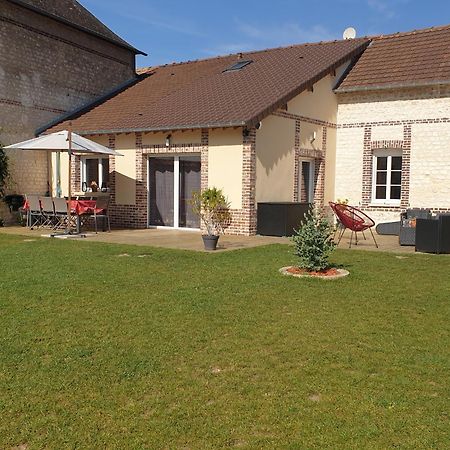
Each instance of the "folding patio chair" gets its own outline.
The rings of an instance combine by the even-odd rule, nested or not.
[[[52,197],[40,197],[41,209],[42,210],[43,222],[41,226],[45,227],[48,226],[53,229],[55,222],[55,213],[54,208],[53,201]]]
[[[39,227],[43,221],[43,217],[42,213],[41,206],[38,195],[33,195],[25,194],[27,207],[28,205],[27,218],[27,226],[32,230],[35,226]]]
[[[54,230],[59,229],[66,228],[67,226],[68,217],[67,212],[67,201],[63,198],[53,198],[54,209],[55,213],[55,223]]]

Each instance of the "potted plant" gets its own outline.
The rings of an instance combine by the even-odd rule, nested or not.
[[[194,192],[192,198],[192,209],[194,213],[198,215],[205,226],[206,232],[208,234],[203,234],[202,237],[204,244],[205,250],[216,250],[219,236],[224,230],[224,228],[230,220],[229,203],[221,190],[215,187],[211,187],[201,192]]]

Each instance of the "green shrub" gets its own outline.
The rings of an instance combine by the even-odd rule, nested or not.
[[[308,271],[318,271],[327,269],[329,266],[329,257],[336,245],[333,239],[334,229],[328,220],[321,215],[318,211],[311,207],[310,211],[305,215],[305,219],[301,222],[299,230],[297,230],[292,238],[295,246],[295,255],[299,258],[299,262],[298,266]]]

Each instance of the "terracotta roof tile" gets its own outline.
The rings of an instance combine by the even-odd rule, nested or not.
[[[375,37],[370,45],[363,54],[336,91],[341,92],[374,88],[392,87],[404,85],[418,85],[430,83],[450,82],[450,25]]]
[[[94,132],[145,130],[170,130],[188,128],[235,126],[258,122],[263,117],[286,102],[350,58],[360,54],[370,41],[365,38],[300,45],[287,47],[167,65],[148,69],[142,79],[132,86],[113,97],[70,119],[74,130],[85,133]],[[242,60],[252,60],[251,64],[238,71],[222,72],[235,63]],[[53,130],[67,128],[68,120],[50,129]]]

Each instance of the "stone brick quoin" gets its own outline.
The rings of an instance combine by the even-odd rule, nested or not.
[[[253,128],[243,128],[243,156],[242,179],[242,214],[240,217],[242,221],[241,226],[241,234],[248,235],[256,234],[257,211],[256,210],[256,128],[252,127]]]
[[[294,150],[294,183],[293,196],[292,200],[295,202],[298,202],[299,194],[299,175],[300,177],[299,168],[300,146],[301,120],[298,117],[295,121],[295,127]]]
[[[372,191],[372,183],[371,185],[373,167],[372,160],[372,156],[373,154],[371,144],[371,130],[372,132],[371,126],[367,126],[364,128],[363,149],[363,166],[362,189],[362,207],[366,206],[370,203],[371,199]]]

